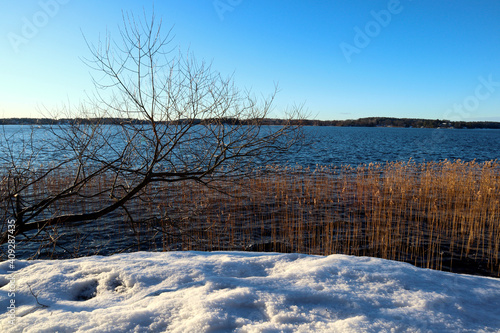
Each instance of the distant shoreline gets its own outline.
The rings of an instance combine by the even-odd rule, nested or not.
[[[500,129],[500,122],[486,121],[452,121],[441,119],[425,119],[403,118],[375,117],[371,117],[352,120],[313,120],[303,119],[290,121],[283,119],[277,119],[267,118],[258,121],[263,125],[282,125],[289,124],[293,125],[314,126],[358,127],[385,127],[408,128],[438,128],[461,129]],[[147,124],[147,121],[135,119],[105,118],[72,119],[66,118],[59,119],[37,118],[6,118],[0,120],[0,125],[59,125],[79,123],[80,124],[118,124],[126,122],[137,124]],[[250,125],[256,122],[252,120],[241,120],[234,118],[223,119],[222,124],[245,125]],[[190,120],[196,124],[217,123],[221,122],[220,120],[206,119]],[[171,124],[186,123],[188,120],[178,120],[170,122]]]

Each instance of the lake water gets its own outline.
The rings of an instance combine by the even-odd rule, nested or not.
[[[298,164],[305,166],[311,166],[316,164],[327,165],[356,165],[364,163],[394,161],[407,161],[411,158],[418,162],[461,159],[467,161],[475,159],[480,162],[490,160],[500,159],[500,130],[460,129],[381,128],[343,127],[307,127],[304,131],[312,137],[313,142],[311,146],[305,148],[293,157]]]
[[[282,156],[282,160],[275,161],[276,164],[300,165],[305,167],[318,165],[356,165],[364,163],[394,161],[407,161],[411,158],[418,162],[462,159],[466,161],[475,160],[479,162],[490,160],[500,159],[500,130],[468,129],[435,129],[413,128],[375,128],[353,127],[313,127],[304,127],[304,132],[307,142],[299,151],[293,150]],[[23,126],[12,125],[2,127],[6,136],[16,140],[13,150],[20,149],[22,132],[25,140],[29,139],[29,126]],[[52,149],[38,155],[42,162],[46,163],[62,155]],[[6,153],[4,135],[0,139],[0,159]],[[47,139],[47,133],[38,134]]]

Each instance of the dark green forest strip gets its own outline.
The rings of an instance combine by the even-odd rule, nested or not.
[[[386,127],[417,128],[444,128],[467,129],[500,129],[500,122],[486,121],[475,121],[471,122],[463,121],[454,121],[435,119],[392,118],[384,117],[371,117],[354,120],[300,120],[264,119],[262,125],[283,125],[288,124],[293,125],[318,126],[357,127]],[[58,125],[78,123],[85,124],[93,124],[97,123],[104,124],[117,124],[127,122],[148,124],[148,122],[136,119],[100,118],[76,119],[71,119],[63,118],[59,119],[37,118],[6,118],[0,120],[0,125]],[[172,124],[177,124],[190,121],[194,123],[205,124],[214,122],[239,125],[252,124],[252,120],[241,120],[233,118],[229,118],[221,120],[203,119],[178,120],[170,122]]]

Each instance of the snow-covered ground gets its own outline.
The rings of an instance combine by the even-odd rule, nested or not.
[[[308,255],[230,252],[182,252],[160,253],[140,252],[106,257],[97,256],[68,260],[17,261],[18,271],[17,276],[7,275],[9,262],[0,263],[0,331],[5,332],[295,332],[415,332],[441,331],[500,332],[500,279],[455,274],[416,268],[408,264],[374,258],[333,255],[325,257]],[[17,324],[11,325],[7,310],[11,299],[15,299]],[[10,281],[14,279],[17,285],[15,296],[9,297]]]

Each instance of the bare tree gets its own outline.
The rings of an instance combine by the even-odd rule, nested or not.
[[[214,181],[243,175],[253,166],[272,162],[299,140],[298,127],[287,124],[280,126],[262,126],[271,111],[276,91],[267,98],[256,98],[250,93],[236,88],[231,77],[226,78],[212,69],[209,64],[197,61],[189,54],[185,56],[171,47],[171,31],[162,36],[161,21],[157,22],[155,18],[137,20],[132,16],[124,14],[124,24],[117,41],[109,37],[95,45],[87,42],[92,56],[86,61],[100,76],[94,78],[96,93],[83,105],[75,109],[58,110],[58,118],[63,113],[68,120],[67,124],[44,127],[32,132],[21,143],[18,136],[5,131],[1,145],[4,152],[0,188],[2,207],[2,244],[8,241],[7,219],[12,216],[16,221],[14,234],[28,241],[56,242],[58,237],[54,227],[63,224],[98,221],[117,210],[122,210],[132,219],[133,211],[141,208],[137,202],[150,200],[156,184],[191,181],[206,186],[216,186]],[[301,116],[300,107],[293,107],[285,117],[296,122]],[[86,202],[85,208],[75,208],[77,203]]]

